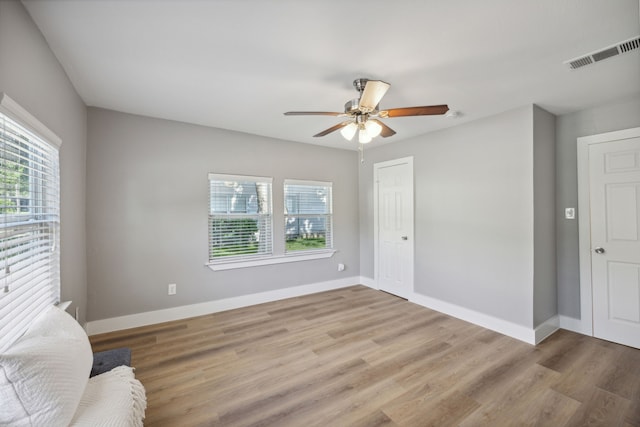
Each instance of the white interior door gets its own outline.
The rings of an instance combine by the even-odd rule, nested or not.
[[[374,181],[376,185],[375,200],[375,279],[379,289],[389,292],[404,298],[409,298],[413,290],[414,247],[413,238],[413,158],[405,158],[387,162],[374,164]]]
[[[593,308],[593,336],[635,347],[640,348],[640,169],[640,137],[627,139],[593,144],[589,146],[589,181],[591,225],[591,269]]]

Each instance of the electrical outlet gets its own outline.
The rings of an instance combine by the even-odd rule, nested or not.
[[[175,295],[177,291],[177,285],[175,284],[169,284],[168,287],[168,295]]]
[[[338,271],[340,272],[345,270],[345,265],[343,263],[339,263],[338,266]]]

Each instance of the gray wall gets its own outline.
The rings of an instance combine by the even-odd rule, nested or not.
[[[556,211],[557,258],[558,308],[559,314],[579,319],[581,315],[580,308],[579,258],[578,243],[578,221],[564,219],[563,212],[566,207],[578,207],[577,180],[577,137],[636,127],[640,127],[640,95],[631,98],[569,114],[558,116],[556,123]]]
[[[282,141],[241,133],[137,116],[89,107],[87,166],[87,224],[89,320],[95,320],[343,278],[359,275],[358,199],[358,165],[356,152]],[[284,240],[276,238],[284,233],[282,185],[284,178],[333,181],[334,223],[334,246],[338,251],[332,258],[215,272],[206,267],[208,248],[207,221],[209,172],[273,177],[274,238],[276,251],[283,252]],[[177,296],[167,296],[168,283],[177,283]],[[337,263],[345,263],[345,272],[337,272]]]
[[[85,203],[86,107],[73,88],[64,71],[51,51],[43,36],[33,22],[21,3],[15,0],[1,0],[0,5],[0,91],[7,94],[59,136],[63,142],[60,154],[61,184],[61,295],[64,300],[74,300],[69,312],[74,312],[76,306],[80,308],[80,321],[84,323],[86,307]]]
[[[533,215],[533,106],[528,106],[405,141],[376,147],[365,152],[366,163],[360,170],[360,187],[361,275],[372,279],[374,272],[373,219],[373,163],[408,156],[414,156],[415,194],[415,291],[421,294],[529,327],[533,327],[533,266],[534,234]]]
[[[534,328],[557,314],[556,250],[555,217],[555,116],[534,105],[533,112],[534,196],[534,300]]]

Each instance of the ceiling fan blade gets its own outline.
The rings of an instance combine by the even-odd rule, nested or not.
[[[382,131],[380,132],[380,136],[384,137],[388,137],[392,136],[397,133],[396,132],[381,121],[376,119],[370,119],[368,120],[378,124],[382,127]]]
[[[344,113],[336,112],[330,112],[308,111],[288,111],[290,112],[286,112],[283,114],[287,116],[304,115],[318,115],[335,116],[339,116],[344,115]]]
[[[387,117],[401,117],[410,116],[433,115],[441,115],[446,113],[450,108],[446,105],[433,105],[431,106],[424,106],[410,107],[390,109],[379,112],[379,116],[384,118]]]
[[[313,136],[316,137],[321,137],[340,129],[353,122],[350,120],[348,120],[333,126]]]
[[[366,83],[359,102],[359,107],[360,111],[365,113],[373,111],[376,107],[391,85],[383,81],[369,80]]]

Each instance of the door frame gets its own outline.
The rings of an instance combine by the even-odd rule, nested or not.
[[[580,330],[576,331],[593,337],[593,308],[591,262],[592,255],[591,240],[590,190],[589,145],[640,137],[640,127],[638,127],[577,138],[578,200],[579,253],[580,287]]]
[[[379,217],[378,208],[379,210],[378,199],[379,186],[378,179],[379,170],[383,168],[395,166],[403,164],[408,164],[410,168],[410,172],[411,180],[410,184],[412,221],[411,224],[411,230],[409,234],[411,255],[411,267],[409,270],[409,277],[411,285],[410,293],[413,294],[415,287],[414,279],[415,253],[415,197],[414,186],[415,176],[414,178],[413,156],[410,156],[381,162],[374,163],[373,167],[374,175],[373,179],[374,187],[373,197],[374,211],[374,280],[375,286],[379,291],[379,229],[378,225]],[[404,296],[409,299],[411,295]]]

